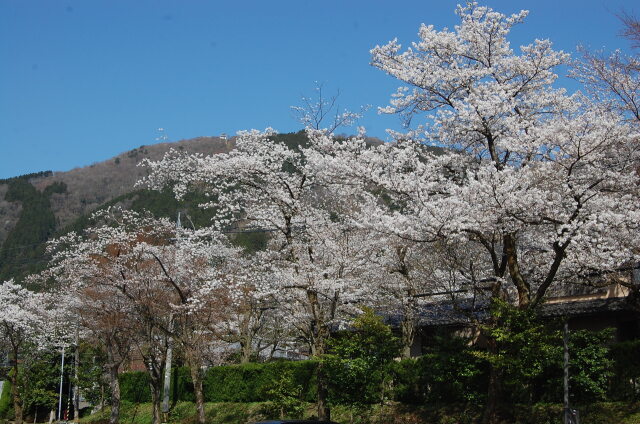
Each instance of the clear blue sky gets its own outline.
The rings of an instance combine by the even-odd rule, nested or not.
[[[272,127],[283,133],[300,129],[288,107],[299,104],[301,95],[312,93],[314,81],[324,82],[327,93],[340,88],[342,105],[354,108],[364,103],[375,106],[362,122],[369,134],[385,138],[385,127],[398,128],[398,117],[377,115],[375,107],[385,105],[399,83],[369,65],[369,49],[396,37],[404,44],[414,40],[420,23],[452,27],[457,23],[453,10],[457,1],[299,0],[281,1],[127,0],[0,0],[0,178],[44,170],[62,171],[104,160],[129,149],[154,143],[158,127],[163,127],[171,140],[235,132],[244,129]],[[531,10],[528,20],[514,32],[513,46],[524,44],[536,38],[550,38],[557,48],[574,53],[577,43],[597,48],[627,48],[626,41],[617,37],[620,25],[614,14],[622,9],[640,12],[632,0],[495,0],[483,3],[508,14],[524,8]]]

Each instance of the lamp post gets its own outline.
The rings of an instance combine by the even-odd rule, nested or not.
[[[65,350],[65,346],[64,344],[62,345],[61,364],[60,382],[59,387],[59,395],[58,406],[57,421],[59,422],[61,421],[62,405],[63,383],[64,370]]]

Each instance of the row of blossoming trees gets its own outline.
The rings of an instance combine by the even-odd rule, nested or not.
[[[146,162],[150,175],[141,183],[158,190],[171,187],[178,198],[196,189],[206,194],[217,216],[208,229],[179,228],[171,221],[114,209],[95,214],[95,225],[83,234],[70,234],[51,243],[52,260],[48,270],[30,281],[48,289],[38,294],[6,281],[0,288],[2,336],[10,343],[15,366],[14,407],[20,423],[19,362],[22,346],[46,346],[71,337],[63,330],[76,327],[104,350],[111,389],[111,422],[118,422],[119,404],[118,370],[134,350],[142,358],[150,376],[155,422],[159,422],[162,378],[169,345],[178,346],[191,370],[200,422],[204,422],[202,368],[223,361],[230,346],[239,346],[246,360],[257,350],[276,349],[288,340],[303,341],[312,356],[323,355],[331,328],[365,304],[401,314],[404,354],[408,356],[422,303],[443,298],[506,299],[519,308],[538,308],[551,288],[563,284],[620,282],[637,291],[626,275],[640,257],[638,182],[640,120],[621,99],[601,90],[603,76],[592,73],[594,66],[576,69],[595,95],[570,94],[553,86],[557,68],[569,63],[569,55],[553,50],[550,41],[538,40],[514,52],[506,38],[513,26],[522,22],[527,12],[507,16],[472,3],[456,10],[462,22],[452,31],[421,26],[418,41],[404,51],[396,41],[372,49],[372,64],[405,83],[382,111],[425,120],[409,134],[393,134],[394,142],[372,145],[361,135],[341,139],[326,130],[308,127],[306,144],[291,147],[276,141],[271,130],[239,133],[232,152],[207,157],[172,152],[159,162]],[[231,238],[237,231],[268,233],[267,247],[250,255],[233,245]],[[318,416],[329,417],[322,364],[318,369]],[[488,397],[489,409],[498,401],[499,374],[492,371]],[[637,68],[625,68],[627,91],[638,93]],[[443,148],[436,152],[428,146],[434,143]],[[614,74],[613,64],[600,64]]]

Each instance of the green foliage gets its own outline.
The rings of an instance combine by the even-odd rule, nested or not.
[[[192,192],[188,194],[180,201],[176,200],[174,194],[170,189],[167,188],[162,191],[140,190],[135,193],[130,209],[138,212],[149,211],[156,217],[164,217],[172,219],[177,219],[178,211],[182,211],[182,225],[190,227],[201,228],[210,225],[212,220],[216,213],[215,209],[206,209],[198,206],[209,201],[205,194]]]
[[[502,374],[506,402],[532,404],[536,402],[555,402],[562,398],[563,341],[559,322],[542,321],[533,311],[518,309],[498,300],[492,307],[493,325],[484,327],[485,333],[496,341],[497,351],[492,353],[487,350],[476,350],[475,355],[498,368]],[[612,332],[608,330],[597,332],[582,330],[571,332],[569,344],[570,358],[570,389],[572,403],[583,403],[606,400],[608,385],[612,376],[613,362],[609,356],[609,348],[612,338]]]
[[[365,308],[362,313],[352,323],[352,330],[348,330],[338,334],[328,342],[330,353],[323,357],[324,367],[329,383],[329,398],[332,403],[337,404],[363,405],[383,401],[385,393],[385,387],[390,381],[390,375],[388,371],[394,357],[398,356],[400,347],[398,339],[393,335],[389,326],[383,323],[382,318],[374,313],[371,309]]]
[[[516,308],[501,300],[496,300],[492,305],[491,312],[493,319],[493,323],[482,328],[488,338],[495,340],[496,346],[496,352],[478,349],[474,353],[477,357],[485,360],[501,372],[504,386],[509,402],[528,403],[533,403],[536,393],[547,388],[545,371],[556,367],[562,357],[562,340],[558,325],[541,322],[533,310]]]
[[[611,346],[610,356],[613,361],[614,376],[612,383],[611,395],[615,400],[634,401],[640,400],[640,340],[634,340],[617,343]]]
[[[317,365],[316,361],[275,361],[266,363],[253,363],[213,367],[208,369],[203,380],[203,388],[205,400],[211,402],[251,402],[272,400],[272,395],[268,392],[273,389],[274,382],[278,381],[283,375],[290,375],[292,385],[301,387],[301,400],[310,402],[315,400],[315,370]],[[121,396],[121,400],[133,403],[149,402],[151,398],[148,373],[140,371],[122,373],[119,377]],[[173,401],[195,401],[189,367],[177,367],[173,372],[171,394]]]
[[[118,377],[120,388],[120,392],[121,400],[133,403],[142,403],[151,401],[151,393],[149,383],[149,378],[148,373],[140,371],[138,372],[131,372],[121,373]]]
[[[171,382],[170,395],[172,402],[182,401],[195,402],[195,394],[189,367],[178,367],[173,369]]]
[[[306,401],[314,401],[316,396],[315,377],[315,370],[317,365],[316,361],[275,361],[266,363],[253,363],[214,367],[208,369],[203,384],[205,399],[210,402],[252,402],[269,400],[268,392],[276,381],[286,372],[291,372],[293,384],[302,386],[302,399]]]
[[[77,384],[84,398],[91,404],[99,404],[104,393],[108,393],[109,387],[103,377],[103,366],[105,359],[103,351],[96,346],[86,343],[80,343],[80,359],[78,367],[78,376]]]
[[[418,424],[422,423],[437,424],[478,424],[481,420],[483,407],[464,405],[406,405],[390,403],[383,405],[379,404],[356,408],[344,406],[336,406],[332,408],[332,420],[341,423],[351,422],[361,424]],[[262,403],[206,403],[205,408],[207,424],[238,424],[278,418],[265,412],[269,405]],[[580,407],[581,424],[640,424],[640,403],[594,403]],[[508,416],[503,419],[502,424],[561,424],[562,404],[541,404],[530,405],[513,405]],[[124,404],[121,410],[121,422],[129,424],[148,424],[151,420],[151,404],[138,405]],[[172,409],[170,423],[191,424],[196,422],[196,409],[193,403],[180,402]],[[108,423],[109,409],[105,409],[95,414],[80,419],[82,423]],[[307,404],[301,419],[313,419],[316,412],[314,405]]]
[[[50,170],[46,170],[48,171],[43,171],[32,173],[27,174],[23,174],[19,176],[4,179],[0,179],[0,184],[8,184],[15,180],[19,179],[28,180],[34,178],[44,178],[53,175],[53,172]]]
[[[613,374],[613,362],[610,358],[609,347],[613,337],[613,331],[609,329],[597,332],[584,330],[571,332],[569,345],[570,357],[570,384],[573,401],[579,404],[583,404],[606,400],[609,381]]]
[[[303,130],[294,133],[290,133],[276,134],[270,138],[277,143],[281,143],[285,145],[290,149],[298,151],[301,147],[304,148],[309,147],[309,141],[305,131]]]
[[[281,419],[287,418],[300,418],[304,409],[304,403],[302,400],[302,385],[296,384],[292,370],[288,369],[269,385],[265,387],[267,396],[270,401],[271,408],[276,411]]]
[[[20,379],[21,395],[25,412],[33,411],[37,409],[44,409],[48,410],[52,408],[57,404],[60,373],[60,358],[58,352],[44,352],[36,356],[29,358],[28,362],[24,362],[20,372]]]
[[[4,381],[2,392],[0,394],[0,419],[5,419],[10,418],[13,413],[13,409],[11,397],[11,383],[8,381]]]
[[[53,233],[56,225],[56,219],[51,209],[49,198],[52,193],[65,193],[66,185],[62,183],[55,183],[46,188],[42,194],[25,178],[15,178],[9,180],[5,200],[13,202],[21,202],[22,208],[16,225],[8,234],[0,250],[0,281],[7,280],[11,278],[20,279],[26,275],[40,270],[44,265],[44,244]]]
[[[48,197],[52,194],[56,193],[57,194],[63,194],[67,192],[67,185],[63,182],[55,182],[45,188],[44,190],[44,194],[47,198]]]
[[[239,247],[242,247],[246,253],[250,254],[254,253],[258,251],[265,250],[268,242],[269,236],[267,232],[240,232],[236,234],[231,238],[233,244]]]
[[[436,335],[433,342],[427,348],[427,352],[421,357],[414,359],[408,359],[395,363],[393,367],[395,399],[405,403],[481,403],[485,396],[487,384],[486,364],[474,354],[474,350],[467,339],[449,334],[443,331]]]

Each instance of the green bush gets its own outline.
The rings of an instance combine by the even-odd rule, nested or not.
[[[435,343],[429,346],[425,355],[418,358],[403,360],[395,363],[392,368],[394,384],[394,400],[409,404],[438,403],[480,403],[484,398],[487,386],[486,364],[474,355],[467,339],[442,333],[436,336]]]
[[[277,415],[281,420],[286,417],[295,418],[301,418],[306,403],[302,401],[302,386],[295,383],[292,371],[289,369],[279,376],[279,378],[267,386],[267,395],[270,400],[269,409],[270,415]]]
[[[9,381],[5,381],[3,387],[2,393],[0,393],[0,419],[8,419],[12,418],[13,412],[11,397],[11,384]]]
[[[174,369],[173,369],[170,393],[170,395],[172,402],[182,401],[191,402],[195,402],[195,397],[193,384],[189,367],[179,367]]]
[[[610,356],[613,361],[613,368],[614,374],[610,391],[610,397],[615,400],[626,401],[636,401],[640,400],[640,361],[637,360],[640,358],[640,340],[633,340],[612,344],[610,352]]]
[[[363,309],[363,313],[353,320],[351,329],[337,334],[327,343],[331,353],[326,354],[323,359],[325,370],[329,385],[329,398],[332,404],[352,405],[356,406],[381,402],[387,394],[386,387],[391,380],[389,369],[394,359],[399,353],[399,341],[392,333],[391,328],[382,322],[382,318],[369,309]]]
[[[290,373],[295,385],[302,387],[301,400],[308,402],[315,401],[316,392],[315,381],[315,369],[318,364],[314,361],[275,361],[267,363],[254,363],[213,367],[207,370],[203,383],[204,398],[208,402],[256,402],[269,400],[268,391],[279,378],[286,373]],[[149,378],[146,372],[126,372],[119,376],[121,396],[121,400],[133,403],[139,403],[150,402],[151,396],[149,385]],[[195,398],[189,367],[179,367],[174,369],[172,376],[172,386],[170,390],[172,402],[181,401],[194,402]]]
[[[139,371],[137,372],[127,372],[119,375],[120,391],[121,401],[124,401],[134,403],[143,403],[151,401],[151,393],[149,383],[149,375],[145,372]]]
[[[276,381],[286,372],[291,372],[294,384],[302,387],[302,400],[311,402],[315,400],[316,395],[315,378],[315,370],[317,365],[315,361],[277,361],[266,363],[253,363],[214,367],[210,368],[207,372],[203,383],[205,400],[209,402],[254,402],[268,400],[269,396],[267,392],[275,380]]]
[[[119,375],[121,400],[132,403],[143,403],[151,401],[151,392],[149,384],[149,377],[146,371],[136,371],[134,372],[126,372]],[[170,401],[175,402],[182,401],[195,402],[195,397],[189,367],[177,367],[172,369],[170,392]]]
[[[613,375],[613,362],[610,358],[610,344],[614,333],[609,329],[598,332],[583,330],[573,332],[570,336],[570,385],[572,393],[572,401],[582,405],[607,400],[607,392],[610,380]]]

